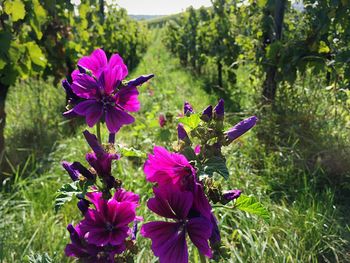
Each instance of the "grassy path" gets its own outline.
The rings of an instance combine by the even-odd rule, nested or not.
[[[339,225],[337,214],[333,207],[333,192],[326,190],[320,193],[315,192],[311,183],[305,182],[303,188],[295,190],[294,202],[290,203],[283,196],[278,200],[272,199],[270,179],[271,174],[286,173],[292,164],[287,163],[282,167],[274,161],[275,156],[261,154],[262,149],[253,132],[241,139],[242,148],[238,144],[227,149],[229,155],[228,162],[231,174],[227,189],[236,188],[244,189],[245,194],[252,194],[263,202],[271,213],[271,222],[265,222],[260,219],[229,209],[214,209],[218,217],[223,238],[223,252],[228,253],[231,262],[326,262],[325,258],[335,263],[337,259],[345,261],[346,245],[341,236],[344,226]],[[79,130],[78,135],[58,142],[58,146],[47,158],[50,165],[49,170],[35,172],[31,178],[25,179],[19,175],[11,193],[0,193],[0,262],[25,262],[32,251],[39,256],[43,256],[47,252],[54,262],[70,262],[63,254],[63,249],[69,240],[68,233],[65,229],[67,224],[81,219],[74,203],[67,205],[56,214],[53,210],[54,193],[64,182],[69,182],[69,178],[60,167],[60,160],[85,162],[84,155],[89,150]],[[209,96],[201,89],[203,83],[186,70],[180,67],[178,61],[163,47],[160,33],[155,33],[153,41],[143,59],[131,77],[142,74],[153,73],[157,76],[140,89],[141,111],[135,115],[137,120],[131,127],[123,128],[116,138],[119,144],[150,151],[154,143],[170,147],[171,141],[175,139],[175,117],[181,110],[185,100],[190,101],[197,110],[209,104],[214,104],[217,99]],[[113,173],[124,181],[124,187],[141,194],[141,205],[139,212],[148,222],[152,217],[143,206],[151,193],[151,185],[146,183],[142,170],[143,159],[129,159],[124,158],[113,167]],[[138,237],[140,251],[136,262],[157,262],[150,252],[150,241]],[[160,113],[168,114],[167,128],[161,129],[157,120]],[[258,163],[263,163],[264,167],[259,167]],[[105,140],[107,136],[105,131],[103,135]],[[82,126],[81,131],[86,127]]]

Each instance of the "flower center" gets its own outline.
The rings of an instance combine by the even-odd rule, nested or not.
[[[107,222],[105,226],[106,230],[110,232],[112,232],[114,228],[113,224],[112,224],[109,222]]]
[[[101,101],[103,104],[104,109],[106,109],[108,105],[115,106],[115,98],[114,100],[113,96],[108,95],[104,95],[104,97],[103,95]]]

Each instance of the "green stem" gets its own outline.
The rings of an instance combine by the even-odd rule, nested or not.
[[[202,255],[198,249],[199,259],[200,257],[200,263],[206,263],[207,261],[206,262],[206,258],[203,254]]]
[[[97,138],[100,144],[101,144],[101,132],[100,123],[99,121],[96,125],[96,128]]]

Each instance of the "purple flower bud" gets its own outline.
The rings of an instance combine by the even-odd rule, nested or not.
[[[231,142],[239,137],[255,126],[258,119],[256,116],[253,116],[246,119],[245,119],[234,126],[229,130],[226,132],[224,133],[226,134],[229,141],[230,142]]]
[[[220,99],[218,103],[214,108],[214,115],[216,119],[223,119],[224,115],[224,100],[222,99]]]
[[[73,162],[71,166],[71,168],[72,168],[77,171],[82,175],[89,180],[94,180],[94,177],[92,173],[79,162]]]
[[[138,222],[139,222],[138,220],[134,220],[134,222],[131,235],[131,240],[136,240],[137,233],[138,229]]]
[[[184,104],[184,112],[185,116],[186,114],[190,114],[193,113],[193,109],[190,103],[186,101]]]
[[[166,119],[164,115],[165,114],[160,114],[159,117],[159,119],[158,119],[160,127],[164,127],[166,123]]]
[[[79,180],[79,172],[73,168],[71,164],[68,162],[64,161],[61,163],[63,167],[68,173],[73,181],[75,181]]]
[[[237,199],[240,195],[241,195],[242,191],[237,189],[238,190],[232,190],[226,191],[223,195],[224,199],[229,200],[229,201]]]
[[[77,204],[77,205],[79,209],[82,213],[84,215],[87,211],[89,207],[90,202],[85,199],[81,199]]]
[[[201,149],[201,145],[196,145],[194,149],[195,154],[198,155],[200,154]]]
[[[182,123],[179,123],[177,127],[178,135],[178,139],[183,140],[185,140],[185,138],[188,138],[188,135]]]
[[[129,81],[127,84],[128,88],[129,87],[131,86],[136,87],[141,85],[150,79],[154,77],[154,74],[150,74],[148,75],[143,75],[139,77]]]
[[[208,122],[212,119],[212,115],[213,109],[211,105],[208,106],[208,107],[204,109],[202,113],[201,118],[203,121]]]

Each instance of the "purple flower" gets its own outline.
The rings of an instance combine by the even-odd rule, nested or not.
[[[128,81],[127,84],[128,87],[136,87],[143,84],[144,83],[150,79],[154,77],[154,74],[151,74],[147,75],[142,75],[135,79]]]
[[[224,117],[224,100],[222,99],[220,99],[218,103],[214,108],[214,117],[217,119],[222,120]]]
[[[112,176],[111,171],[112,160],[118,160],[121,156],[115,153],[110,153],[106,151],[99,143],[96,136],[85,130],[83,133],[87,141],[91,148],[92,148],[93,152],[86,154],[86,159],[91,166],[93,167],[97,174],[99,176],[103,179],[108,188],[112,188],[114,186],[115,178]]]
[[[180,182],[183,178],[188,176],[192,177],[195,172],[193,168],[184,156],[180,154],[168,152],[165,148],[158,146],[154,146],[154,154],[149,154],[147,159],[144,165],[144,171],[146,175],[146,179],[151,182],[158,183],[159,186],[167,185],[171,184],[180,187],[182,183]]]
[[[202,184],[196,180],[196,173],[194,169],[190,164],[184,155],[181,154],[168,152],[165,148],[158,146],[154,146],[154,155],[149,154],[144,166],[144,172],[146,175],[146,179],[151,182],[157,183],[160,188],[168,186],[181,191],[189,191],[193,193],[194,199],[193,205],[196,210],[200,212],[202,216],[210,219],[211,215],[211,207],[208,200],[205,195]]]
[[[160,263],[188,263],[188,252],[186,238],[187,233],[192,242],[199,250],[202,254],[208,257],[212,257],[212,252],[210,247],[208,241],[212,233],[212,224],[210,220],[191,210],[193,204],[194,198],[192,193],[187,191],[183,192],[175,190],[171,188],[165,188],[161,189],[154,189],[155,197],[150,199],[147,204],[148,208],[157,214],[166,218],[174,220],[174,222],[155,221],[144,224],[141,229],[141,235],[152,240],[152,250],[156,256],[160,258]]]
[[[129,236],[130,229],[128,224],[134,221],[136,216],[135,212],[136,208],[136,203],[127,201],[119,202],[113,198],[106,200],[102,198],[102,193],[95,192],[86,194],[95,207],[95,209],[89,209],[85,214],[85,218],[80,223],[80,229],[84,235],[84,239],[90,244],[93,244],[97,246],[104,246],[108,245],[117,246],[124,244],[125,239]]]
[[[75,181],[79,180],[81,176],[84,177],[89,180],[94,180],[94,175],[86,168],[80,163],[78,162],[69,163],[69,162],[64,161],[61,163],[63,167],[68,173],[73,181]]]
[[[226,135],[229,142],[231,142],[239,137],[255,126],[258,119],[256,116],[253,116],[246,119],[245,119],[234,126],[229,130],[225,132]]]
[[[139,199],[139,195],[136,194],[132,192],[126,191],[126,190],[122,188],[118,188],[120,189],[117,189],[113,197],[116,201],[120,202],[124,202],[125,201],[135,203],[138,207]]]
[[[70,224],[66,227],[70,234],[71,244],[66,245],[65,252],[66,256],[70,257],[74,257],[78,258],[82,260],[82,262],[89,263],[114,263],[114,256],[117,254],[121,254],[126,248],[125,243],[117,246],[109,246],[99,247],[95,245],[87,243],[81,230],[79,224],[75,227]]]
[[[123,87],[118,88],[128,73],[127,68],[123,62],[122,58],[117,54],[112,55],[108,63],[107,58],[102,49],[96,49],[90,56],[81,58],[78,63],[80,71],[76,69],[72,74],[73,81],[71,88],[75,95],[85,100],[76,105],[73,109],[74,113],[85,117],[89,127],[93,127],[100,119],[104,118],[108,129],[112,133],[116,133],[124,125],[130,124],[134,122],[134,118],[125,111],[134,112],[140,110],[140,104],[138,100],[138,91],[136,87],[132,86]],[[90,72],[85,71],[88,69]]]
[[[241,194],[243,192],[240,190],[230,190],[223,193],[224,200],[225,199],[229,201],[237,199]]]
[[[208,106],[208,107],[204,109],[202,113],[201,118],[203,121],[208,122],[212,119],[212,115],[213,109],[211,105]]]
[[[187,133],[185,129],[184,130],[184,125],[181,123],[179,123],[177,127],[178,137],[179,140],[186,140],[184,139],[189,138]]]
[[[186,101],[184,104],[184,115],[187,115],[193,113],[193,109],[190,103]]]
[[[166,124],[166,119],[164,114],[160,114],[158,120],[160,127],[164,127]]]
[[[201,149],[201,145],[196,145],[194,149],[195,154],[198,155],[200,154]]]

